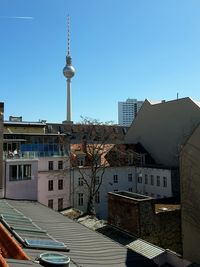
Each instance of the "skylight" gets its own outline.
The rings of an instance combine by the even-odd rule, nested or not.
[[[6,202],[1,201],[0,206],[0,220],[3,224],[14,236],[18,241],[22,243],[23,246],[28,248],[49,249],[61,251],[69,251],[69,250],[65,244],[56,240],[49,235],[46,231],[42,229],[37,225],[29,218],[23,215],[23,214]]]

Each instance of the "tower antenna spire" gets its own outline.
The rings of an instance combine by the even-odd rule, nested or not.
[[[66,59],[66,64],[64,68],[63,69],[63,73],[67,80],[67,108],[66,121],[63,122],[65,123],[72,123],[71,106],[71,80],[72,78],[75,74],[75,70],[73,66],[72,65],[72,58],[70,54],[70,17],[68,14],[68,47]]]
[[[70,53],[70,17],[68,14],[68,52],[67,54],[69,57]]]

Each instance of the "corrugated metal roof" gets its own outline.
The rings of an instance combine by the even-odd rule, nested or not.
[[[156,267],[155,263],[141,255],[125,247],[120,245],[99,233],[93,231],[78,223],[73,221],[59,213],[52,210],[36,202],[7,200],[8,203],[26,216],[30,218],[40,227],[45,230],[53,237],[57,240],[64,243],[69,247],[70,251],[61,253],[69,256],[74,262],[80,266],[89,267],[93,266],[98,267],[102,266],[129,267],[133,266],[136,267]],[[28,256],[30,256],[32,260],[36,259],[45,250],[24,249]],[[11,267],[25,266],[22,264],[13,262],[10,266]]]
[[[127,247],[144,256],[150,259],[153,259],[158,256],[166,252],[165,251],[165,250],[152,244],[140,239],[138,239],[128,244]]]

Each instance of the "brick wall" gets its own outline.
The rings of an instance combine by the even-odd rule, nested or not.
[[[170,249],[178,253],[182,253],[181,236],[181,225],[180,210],[178,210],[156,213],[154,211],[154,200],[150,198],[144,199],[139,199],[137,200],[133,198],[120,195],[117,193],[108,193],[108,222],[113,225],[117,227],[152,243],[161,247]]]
[[[140,235],[139,218],[139,211],[138,206],[136,202],[130,201],[130,199],[121,197],[118,197],[118,195],[107,193],[109,194],[108,201],[108,222],[113,225],[122,229],[130,233],[134,234],[138,236]]]

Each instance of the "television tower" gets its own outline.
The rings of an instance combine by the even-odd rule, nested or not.
[[[67,79],[67,108],[66,121],[63,122],[65,123],[72,123],[71,108],[71,79],[75,74],[75,70],[73,66],[72,65],[72,58],[70,54],[70,18],[68,15],[68,50],[66,58],[66,64],[64,68],[63,69],[63,73],[64,75]]]

